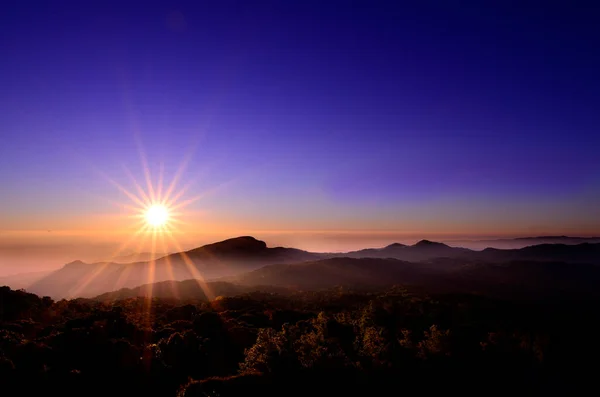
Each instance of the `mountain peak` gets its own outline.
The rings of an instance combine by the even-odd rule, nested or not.
[[[447,245],[442,243],[430,241],[430,240],[423,239],[415,244],[414,246],[419,247],[428,247],[426,246],[433,247],[447,247]]]
[[[266,243],[251,236],[242,236],[238,237],[232,238],[203,246],[199,249],[214,251],[239,251],[246,252],[261,251],[266,249],[267,247]]]
[[[406,247],[406,245],[405,244],[397,243],[393,243],[389,245],[384,248],[397,248]]]
[[[65,268],[69,267],[70,268],[81,266],[88,265],[88,264],[80,260],[75,260],[73,261],[68,263],[64,265]]]

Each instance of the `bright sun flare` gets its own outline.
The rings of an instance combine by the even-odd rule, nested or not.
[[[203,276],[192,259],[188,257],[176,237],[181,232],[180,225],[190,225],[184,219],[193,213],[184,210],[184,208],[216,191],[221,185],[190,198],[184,199],[186,192],[194,181],[189,182],[181,188],[177,188],[178,182],[188,163],[189,155],[180,165],[168,186],[163,186],[163,165],[161,164],[157,185],[153,185],[149,168],[141,146],[139,149],[147,190],[137,181],[132,173],[124,165],[124,170],[137,194],[127,188],[101,172],[98,173],[132,201],[134,205],[110,201],[118,207],[129,211],[129,217],[135,219],[137,228],[133,234],[125,241],[119,247],[111,256],[111,260],[132,244],[137,241],[136,253],[145,248],[150,240],[152,257],[159,252],[180,252],[180,258],[176,264],[181,266],[181,259],[184,265],[202,290],[210,297],[215,297],[203,280]],[[111,261],[107,261],[98,271],[92,273],[79,285],[75,287],[73,294],[76,295],[104,271]],[[166,265],[167,275],[160,273],[158,281],[167,280],[175,280],[174,269],[168,254],[162,263]],[[144,284],[152,285],[157,279],[155,259],[149,259],[147,276]],[[124,287],[129,276],[124,272],[115,283],[113,290],[117,290]],[[148,300],[146,310],[150,311],[151,300]],[[161,273],[166,267],[161,267]],[[152,295],[152,286],[149,293]]]
[[[166,225],[169,218],[169,213],[168,209],[164,205],[158,204],[154,204],[147,209],[145,216],[146,222],[150,225],[154,227],[160,227]]]

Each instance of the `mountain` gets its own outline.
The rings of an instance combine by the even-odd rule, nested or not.
[[[348,258],[342,257],[321,260],[292,265],[272,265],[228,278],[228,281],[242,285],[268,285],[296,289],[315,289],[328,288],[339,285],[358,285],[381,286],[393,284],[399,280],[406,282],[415,282],[423,280],[424,275],[432,273],[427,267],[417,264],[394,259],[378,258]]]
[[[488,248],[482,251],[474,251],[470,258],[488,261],[501,262],[521,260],[544,261],[557,261],[571,263],[584,263],[600,265],[600,243],[592,244],[588,243],[576,244],[578,245],[554,244],[543,244],[526,247],[518,249],[507,249],[505,250],[492,248]]]
[[[414,262],[430,261],[434,259],[443,258],[461,259],[467,261],[501,262],[522,260],[539,261],[559,261],[569,263],[579,263],[600,264],[600,243],[593,244],[589,243],[573,244],[540,244],[517,249],[507,249],[487,248],[481,251],[477,251],[458,247],[452,247],[443,243],[426,240],[422,240],[411,246],[395,243],[380,249],[367,249],[329,256],[343,256],[353,258],[393,258],[405,261]]]
[[[597,287],[600,283],[600,266],[588,264],[572,264],[555,261],[544,262],[523,260],[493,263],[446,258],[427,262],[413,263],[392,259],[362,258],[333,258],[294,265],[271,265],[229,278],[230,282],[248,286],[255,285],[269,285],[301,290],[314,290],[334,287],[342,285],[355,287],[360,286],[381,287],[400,284],[425,287],[433,291],[454,292],[476,292],[481,294],[504,298],[524,298],[539,299],[550,298],[561,294],[573,297],[578,296],[600,296],[600,292]]]
[[[226,282],[214,282],[200,283],[196,280],[187,280],[183,281],[165,281],[152,284],[147,284],[132,288],[126,288],[115,291],[102,294],[92,299],[105,302],[140,297],[150,297],[166,299],[189,300],[200,300],[205,301],[214,299],[220,296],[233,296],[256,291],[271,293],[288,294],[293,291],[285,288],[270,286],[250,286],[238,285]]]
[[[100,295],[93,299],[104,301],[131,298],[136,296],[205,300],[209,296],[227,296],[256,291],[286,294],[300,290],[315,290],[328,288],[340,285],[367,286],[388,286],[399,280],[412,283],[422,282],[427,274],[432,274],[431,270],[423,265],[391,259],[365,258],[361,259],[351,258],[332,258],[296,264],[288,264],[268,265],[255,270],[205,283],[200,283],[196,280],[169,281],[145,285],[131,289],[124,289]]]
[[[319,258],[319,255],[296,249],[280,247],[268,248],[265,242],[249,236],[242,236],[207,245],[181,253],[171,254],[153,261],[145,261],[123,264],[111,262],[105,262],[89,264],[79,261],[72,262],[31,285],[28,290],[34,293],[58,298],[79,296],[88,297],[126,287],[133,287],[155,282],[170,280],[207,279],[227,276],[257,268],[264,265],[279,263],[295,263]]]
[[[285,294],[301,291],[317,291],[342,286],[357,289],[385,288],[397,285],[424,290],[433,293],[470,293],[504,299],[521,299],[540,301],[557,298],[581,299],[600,298],[597,286],[600,282],[600,267],[595,265],[573,265],[561,262],[515,261],[500,263],[472,262],[447,258],[428,262],[414,263],[394,259],[376,258],[331,258],[292,265],[288,264],[271,265],[216,281],[200,283],[196,280],[162,282],[103,294],[93,299],[109,301],[140,296],[179,299],[213,299],[217,296],[229,296],[256,291]]]
[[[441,284],[447,283],[456,289],[471,292],[476,292],[490,296],[505,298],[528,298],[538,300],[546,300],[554,298],[587,299],[600,297],[600,292],[597,287],[600,282],[600,267],[596,265],[584,264],[575,265],[567,263],[554,261],[547,262],[519,260],[500,263],[473,263],[450,272],[442,278]]]
[[[452,246],[457,246],[480,250],[487,248],[510,249],[516,249],[523,248],[528,246],[546,244],[554,244],[575,245],[585,243],[595,244],[600,243],[600,237],[583,237],[561,236],[538,236],[534,237],[526,237],[502,239],[474,240],[458,240],[446,241],[446,243]]]
[[[422,240],[411,246],[395,243],[379,249],[365,249],[338,255],[353,258],[393,258],[408,261],[421,261],[441,257],[461,257],[465,256],[473,251],[464,248],[452,247],[442,243],[426,240]]]
[[[332,258],[295,265],[272,265],[232,277],[227,280],[242,285],[270,285],[300,289],[330,288],[339,285],[355,285],[381,286],[399,283],[432,288],[440,290],[468,292],[477,291],[505,298],[520,296],[539,299],[550,298],[561,293],[573,296],[586,296],[597,295],[597,287],[600,283],[600,244],[585,243],[576,245],[546,244],[510,250],[489,249],[478,251],[450,247],[445,244],[424,240],[412,246],[396,244],[377,250],[364,250],[351,253],[355,255],[380,255],[380,257]],[[403,260],[391,258],[400,256]],[[412,258],[413,262],[405,258]]]
[[[600,265],[600,244],[585,243],[576,245],[546,244],[506,250],[490,248],[480,251],[448,246],[443,243],[424,240],[410,246],[396,243],[377,249],[368,249],[345,253],[325,254],[313,253],[292,248],[277,247],[269,248],[266,243],[249,236],[242,236],[207,245],[184,252],[168,255],[153,261],[143,261],[124,264],[109,262],[89,264],[79,261],[72,262],[32,284],[27,289],[39,295],[48,295],[54,298],[73,297],[89,297],[124,288],[130,288],[161,281],[197,279],[206,280],[229,278],[244,273],[247,280],[255,280],[251,283],[270,284],[274,275],[270,272],[286,269],[282,275],[274,278],[274,286],[286,279],[285,285],[301,288],[305,285],[317,285],[320,278],[323,285],[331,284],[327,278],[334,272],[336,282],[350,283],[362,281],[376,282],[392,280],[398,275],[402,275],[402,279],[419,276],[425,271],[443,273],[471,263],[497,263],[521,261],[563,262],[573,264],[589,264]],[[252,274],[246,273],[267,265],[289,265],[284,268],[264,268]],[[363,261],[357,268],[349,259],[368,259],[372,261]],[[325,265],[314,262],[324,259],[330,260]],[[313,266],[314,273],[301,270]],[[399,262],[376,261],[383,259],[394,259]],[[365,268],[367,262],[372,268]]]
[[[26,289],[36,282],[49,275],[53,271],[41,271],[35,272],[21,273],[5,276],[0,277],[0,286],[10,286],[13,290],[22,289]]]
[[[256,264],[263,265],[269,263],[287,263],[296,262],[314,259],[321,255],[297,249],[281,247],[268,248],[265,242],[250,236],[242,236],[207,245],[185,252],[191,259],[200,261],[203,263],[212,263],[217,266],[224,262],[241,263],[245,266],[252,264]],[[178,257],[179,254],[174,254],[162,259],[167,259],[170,257]]]

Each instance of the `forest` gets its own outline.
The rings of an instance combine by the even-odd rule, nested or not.
[[[425,290],[398,285],[380,290],[355,290],[341,287],[286,295],[258,291],[212,299],[150,299],[140,297],[109,301],[94,299],[54,300],[7,287],[0,287],[0,387],[4,395],[119,396],[138,395],[176,396],[299,395],[382,395],[460,393],[464,395],[502,395],[513,393],[532,395],[577,394],[595,385],[598,365],[594,359],[600,355],[600,339],[595,336],[599,317],[596,299],[563,298],[550,301],[507,300],[466,293],[429,293]]]

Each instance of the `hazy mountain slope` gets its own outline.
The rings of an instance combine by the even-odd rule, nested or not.
[[[288,263],[309,260],[313,260],[321,257],[321,254],[307,252],[299,249],[280,247],[268,248],[265,242],[256,239],[250,236],[242,236],[203,246],[192,250],[186,251],[187,256],[192,259],[205,263],[212,263],[216,265],[224,263],[241,263],[245,265],[254,264],[258,264],[263,265],[267,263]],[[174,254],[163,258],[163,261],[170,259],[180,259],[180,254]]]
[[[320,278],[323,285],[330,285],[329,277],[337,283],[371,282],[376,284],[400,275],[405,278],[421,276],[425,272],[446,272],[462,265],[475,262],[496,263],[511,261],[533,261],[600,264],[600,244],[580,244],[576,245],[548,244],[510,250],[488,249],[481,251],[474,251],[462,248],[451,247],[445,244],[423,240],[412,246],[393,244],[380,249],[372,249],[336,254],[317,254],[296,249],[279,247],[269,248],[265,243],[247,235],[204,246],[182,253],[172,254],[154,261],[125,264],[109,263],[87,264],[79,261],[73,262],[39,280],[28,287],[31,292],[56,298],[80,296],[89,297],[110,291],[168,280],[209,279],[229,277],[268,265],[303,264],[313,269],[314,273],[288,266],[284,276],[277,277],[265,270],[247,277],[265,277],[261,284],[270,284],[272,278],[274,285],[288,285],[302,288],[307,285],[313,286]],[[418,266],[412,263],[398,267],[398,263],[370,260],[355,268],[346,258],[395,259],[406,262],[423,262]],[[327,265],[315,265],[313,261],[328,258]],[[366,263],[370,264],[369,269],[365,268]]]
[[[178,282],[169,281],[106,293],[94,298],[101,300],[123,299],[138,296],[149,296],[188,299],[206,299],[207,293],[214,296],[225,295],[231,295],[258,290],[269,292],[286,293],[300,289],[309,290],[327,288],[340,285],[386,286],[398,281],[415,282],[424,280],[424,275],[432,272],[426,266],[390,259],[365,258],[361,259],[349,258],[333,258],[310,262],[291,264],[268,265],[243,274],[205,283],[199,283],[195,280],[189,280]]]
[[[500,239],[476,240],[457,240],[445,241],[448,245],[459,247],[463,247],[477,250],[481,250],[486,248],[509,249],[518,249],[533,245],[550,244],[556,244],[575,245],[585,243],[595,244],[600,243],[600,237],[582,237],[560,236],[539,236],[535,237],[527,237]]]
[[[122,273],[125,265],[111,263],[99,264],[89,264],[79,261],[74,261],[53,272],[34,283],[27,288],[27,291],[40,295],[45,295],[50,296],[54,299],[91,296],[106,291],[106,288],[114,289],[114,285],[118,285],[117,281]]]
[[[258,291],[273,293],[286,294],[292,291],[288,289],[271,286],[248,286],[238,285],[226,282],[215,281],[215,282],[200,283],[196,280],[187,280],[183,281],[167,281],[151,284],[147,284],[132,288],[126,288],[115,291],[102,294],[94,298],[95,300],[106,301],[112,301],[138,297],[150,297],[171,299],[192,300],[205,300],[214,299],[219,296],[234,296],[249,292]]]
[[[504,250],[489,248],[479,252],[475,252],[469,256],[474,259],[498,262],[521,260],[550,261],[556,261],[572,263],[583,263],[596,264],[600,265],[600,244],[583,243],[575,245],[557,244],[546,244],[531,246],[519,249]]]
[[[452,285],[458,289],[477,292],[505,298],[521,298],[526,297],[538,299],[547,299],[559,296],[573,298],[588,297],[600,297],[598,286],[600,282],[600,267],[596,265],[578,264],[572,264],[561,262],[522,261],[500,263],[479,263],[467,265],[449,274],[443,278],[444,282]]]
[[[329,256],[342,256],[356,258],[393,258],[411,262],[428,261],[438,258],[445,258],[462,259],[466,261],[477,261],[502,262],[520,260],[551,261],[558,261],[572,263],[581,263],[600,264],[600,243],[596,244],[587,243],[577,244],[542,244],[516,249],[505,249],[487,248],[481,251],[477,251],[458,247],[452,247],[442,243],[423,240],[411,246],[399,244],[394,244],[378,249],[367,249]]]
[[[36,282],[49,275],[53,271],[41,271],[39,272],[35,272],[21,273],[5,276],[0,277],[0,286],[8,286],[15,290],[22,289],[26,289]]]
[[[284,264],[268,266],[221,280],[200,284],[195,280],[165,282],[107,293],[95,298],[102,300],[124,299],[138,296],[187,299],[204,299],[221,295],[227,296],[254,291],[262,291],[286,294],[296,291],[315,291],[339,286],[381,288],[397,284],[422,288],[431,292],[447,292],[474,293],[507,299],[523,299],[540,300],[562,297],[574,298],[599,297],[600,266],[581,264],[577,265],[558,262],[521,261],[502,263],[490,263],[478,262],[465,264],[462,260],[446,259],[439,261],[412,263],[394,259],[372,258],[332,258],[293,265]]]
[[[460,259],[451,259],[419,263],[412,263],[391,259],[372,259],[336,258],[294,265],[271,265],[233,277],[230,281],[245,285],[253,285],[266,284],[308,290],[334,287],[338,285],[361,286],[384,286],[394,284],[403,284],[421,286],[443,291],[477,292],[507,298],[519,296],[537,298],[550,297],[558,294],[581,295],[600,295],[597,287],[600,283],[600,267],[595,265],[520,260],[503,263],[467,262]]]
[[[343,258],[333,258],[293,265],[271,265],[233,277],[229,279],[242,285],[271,285],[302,289],[312,289],[327,288],[337,285],[386,285],[400,281],[415,282],[423,280],[426,275],[432,274],[432,270],[428,267],[395,259],[373,258]]]
[[[126,287],[133,287],[166,280],[184,280],[196,278],[214,278],[228,276],[269,264],[278,263],[295,263],[318,258],[319,255],[296,249],[279,247],[269,249],[264,242],[248,236],[243,236],[204,246],[182,253],[172,254],[154,261],[123,264],[113,263],[100,263],[88,264],[78,261],[68,264],[33,284],[28,288],[31,292],[56,298],[80,296],[88,297]]]
[[[441,257],[462,257],[473,251],[464,248],[452,247],[442,243],[426,240],[422,240],[411,246],[395,243],[379,249],[367,249],[340,254],[340,256],[355,258],[393,258],[408,261],[421,261]]]

